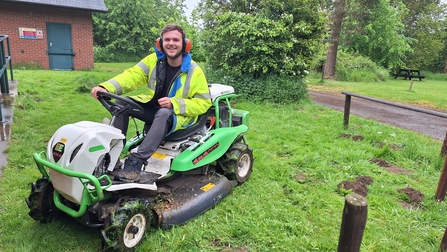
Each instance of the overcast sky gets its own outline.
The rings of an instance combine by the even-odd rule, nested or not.
[[[185,0],[185,4],[187,8],[186,7],[185,13],[187,17],[189,17],[192,11],[196,6],[199,1],[200,0]]]

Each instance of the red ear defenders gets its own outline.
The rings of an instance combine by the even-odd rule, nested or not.
[[[190,52],[192,46],[192,42],[188,39],[186,37],[183,41],[182,52],[183,52],[187,53]],[[162,37],[161,39],[160,37],[156,39],[156,46],[159,51],[164,51],[163,48],[163,44]]]

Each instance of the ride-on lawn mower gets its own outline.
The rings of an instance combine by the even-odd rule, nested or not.
[[[30,209],[29,216],[41,222],[48,222],[56,218],[59,214],[64,213],[79,220],[88,226],[100,228],[104,249],[132,250],[139,245],[151,227],[159,227],[165,229],[184,223],[212,207],[228,195],[233,187],[246,181],[252,171],[253,161],[252,149],[247,145],[244,135],[247,133],[249,112],[232,108],[229,100],[236,96],[233,87],[219,84],[209,84],[213,105],[207,113],[200,116],[196,123],[190,127],[173,133],[165,137],[155,154],[148,160],[148,164],[141,173],[139,183],[125,183],[114,180],[113,172],[120,168],[119,159],[136,150],[144,137],[146,131],[139,132],[124,145],[125,137],[118,128],[111,126],[116,115],[130,111],[142,112],[143,108],[128,98],[115,95],[110,93],[98,92],[98,100],[112,115],[112,120],[108,124],[86,121],[65,125],[58,129],[49,141],[46,152],[35,153],[33,157],[42,176],[31,185],[31,192],[26,202]],[[115,102],[117,100],[125,101],[124,105]]]

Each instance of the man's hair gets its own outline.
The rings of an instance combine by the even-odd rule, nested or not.
[[[186,37],[185,33],[182,27],[176,24],[168,24],[164,26],[161,31],[161,37],[163,37],[163,34],[167,32],[176,30],[182,34],[182,39],[185,39]]]

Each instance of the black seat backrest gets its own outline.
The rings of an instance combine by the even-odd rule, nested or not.
[[[193,135],[201,130],[205,127],[208,117],[208,113],[206,113],[199,116],[198,119],[195,124],[185,129],[178,130],[167,136],[165,138],[166,141],[176,141],[181,140]]]
[[[200,115],[197,120],[196,123],[185,129],[178,130],[169,135],[164,138],[165,141],[177,141],[188,138],[189,137],[195,134],[201,130],[206,126],[206,124],[208,117],[208,113],[203,113],[205,114]],[[147,122],[145,125],[145,132],[149,131],[150,126]]]

